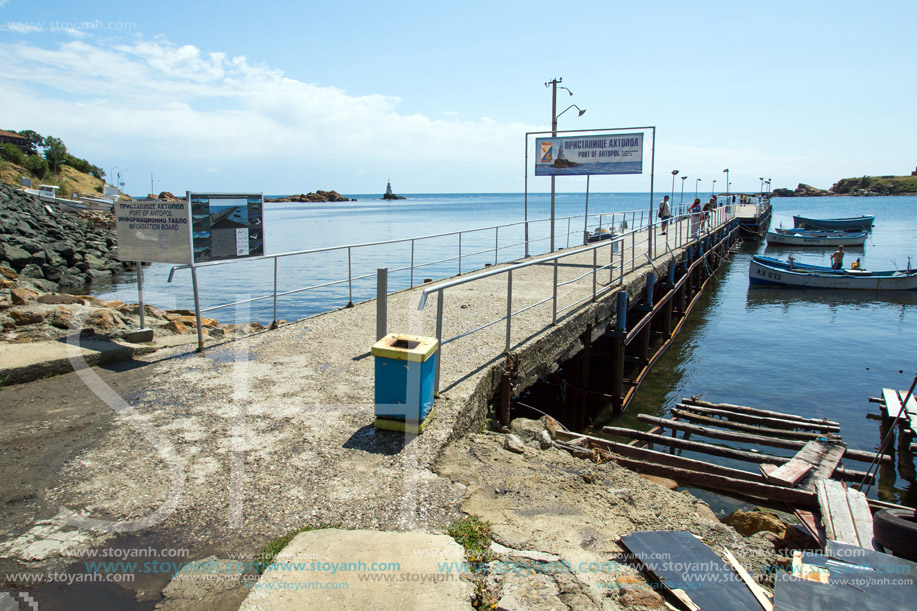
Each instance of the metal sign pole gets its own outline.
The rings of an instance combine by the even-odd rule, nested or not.
[[[527,196],[527,180],[528,176],[527,172],[528,154],[528,138],[529,134],[526,134],[525,139],[525,157],[524,166],[525,170],[524,187],[524,255],[527,259],[529,256],[529,226],[528,219]]]
[[[138,292],[140,324],[141,330],[146,328],[145,321],[145,311],[143,297],[143,283],[142,262],[138,261],[137,266]]]
[[[655,125],[650,129],[652,129],[651,167],[651,179],[650,202],[648,224],[648,254],[653,253],[653,237],[655,226],[653,214],[654,194],[653,185],[654,187],[654,172],[655,150]]]
[[[584,244],[588,242],[588,216],[590,181],[591,175],[587,175],[586,194],[585,202],[584,225]]]
[[[193,263],[190,268],[191,270],[194,298],[196,322],[198,339],[198,352],[203,352],[204,348],[204,344],[201,320],[201,314],[197,279],[196,272],[196,268]]]

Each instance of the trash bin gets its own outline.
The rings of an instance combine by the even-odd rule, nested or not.
[[[421,433],[430,420],[434,399],[434,386],[436,363],[438,356],[438,340],[434,338],[401,334],[389,334],[374,344],[371,351],[375,361],[374,401],[375,405],[375,426],[382,429]]]

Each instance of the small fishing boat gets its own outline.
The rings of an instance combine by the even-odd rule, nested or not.
[[[794,227],[827,230],[850,231],[857,231],[870,230],[874,221],[875,217],[871,215],[864,215],[860,217],[825,219],[816,219],[800,216],[794,216]]]
[[[591,243],[614,238],[615,234],[614,230],[599,227],[587,235],[586,242]]]
[[[755,284],[804,288],[817,288],[878,291],[891,290],[917,290],[917,269],[909,269],[905,271],[874,271],[846,269],[837,270],[827,267],[799,263],[792,260],[786,261],[760,256],[754,256],[749,267],[749,279],[751,284]]]
[[[855,232],[796,229],[777,229],[767,232],[766,237],[768,244],[773,245],[812,246],[861,246],[866,242],[868,232]]]

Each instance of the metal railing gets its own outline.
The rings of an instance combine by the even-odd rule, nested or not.
[[[268,294],[202,308],[200,312],[210,312],[230,307],[259,302],[272,301],[272,320],[278,320],[278,299],[315,290],[347,285],[347,307],[354,304],[354,283],[375,277],[376,269],[354,275],[354,251],[401,244],[410,244],[409,264],[389,268],[389,274],[403,272],[408,275],[408,288],[416,287],[415,272],[426,268],[455,262],[458,275],[473,270],[463,269],[463,262],[492,253],[494,262],[485,263],[484,267],[499,264],[501,256],[536,245],[544,245],[546,250],[550,235],[526,241],[522,239],[501,244],[501,233],[505,236],[514,228],[550,224],[550,219],[544,218],[473,229],[389,240],[287,252],[262,256],[172,266],[167,281],[172,282],[175,272],[179,270],[190,269],[196,286],[196,270],[246,262],[271,261],[273,269],[273,290]],[[347,253],[347,277],[286,290],[279,290],[278,261],[283,258],[301,257],[326,253]],[[620,231],[646,228],[648,219],[647,210],[632,210],[555,218],[555,227],[566,222],[566,248],[573,244],[584,243],[591,227],[612,228]],[[422,262],[415,261],[418,246],[425,242],[457,236],[457,253],[453,255]],[[493,246],[480,249],[480,239],[468,239],[487,232],[493,232]],[[478,242],[477,250],[468,251],[468,241]],[[518,259],[521,255],[511,256],[505,260]]]
[[[651,267],[660,250],[659,241],[663,244],[661,251],[670,253],[703,235],[724,226],[736,216],[732,207],[720,207],[706,213],[681,215],[667,219],[665,240],[650,240],[650,232],[643,233],[643,228],[631,230],[609,240],[563,252],[437,284],[423,290],[417,310],[423,310],[430,295],[437,294],[436,335],[440,347],[435,372],[434,390],[438,393],[440,386],[440,372],[444,345],[505,321],[504,353],[509,353],[512,346],[512,318],[550,301],[552,305],[551,326],[558,322],[558,314],[572,309],[588,301],[594,302],[599,297],[623,283],[624,275],[643,265],[642,259],[646,257]],[[448,338],[443,339],[444,293],[448,289],[493,277],[506,273],[506,315]],[[553,265],[552,295],[517,310],[513,311],[513,273],[523,269],[548,263]],[[573,278],[558,283],[558,261],[590,252],[593,260],[590,270]],[[558,306],[558,289],[579,282],[591,276],[592,288],[589,294],[561,307]],[[608,264],[598,264],[598,252],[606,247],[610,249]],[[603,284],[598,281],[599,272],[609,271],[608,282]],[[638,256],[638,248],[645,244],[647,248]],[[657,225],[651,222],[649,229],[655,233]],[[626,271],[629,258],[630,270]]]

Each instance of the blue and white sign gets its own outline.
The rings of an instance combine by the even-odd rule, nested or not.
[[[535,176],[633,174],[641,174],[643,157],[643,132],[629,134],[610,134],[568,137],[552,137],[536,139]]]

